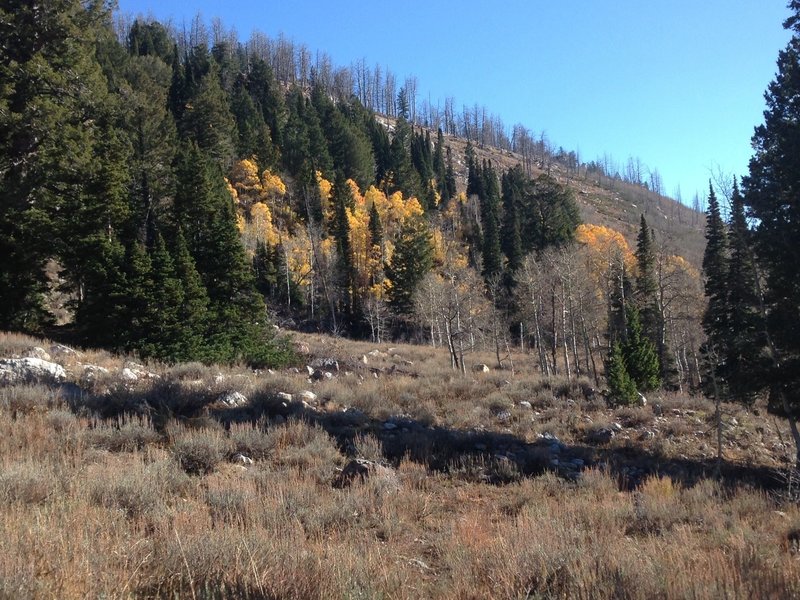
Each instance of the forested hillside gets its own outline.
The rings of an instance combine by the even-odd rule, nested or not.
[[[629,356],[638,335],[656,366],[651,379],[638,381],[639,387],[698,385],[702,288],[697,265],[700,218],[662,195],[657,170],[645,177],[639,161],[631,161],[623,178],[612,164],[586,163],[516,125],[510,140],[501,121],[476,108],[455,116],[451,98],[442,113],[425,103],[418,107],[415,79],[398,86],[393,75],[361,66],[335,68],[324,54],[313,63],[306,48],[256,35],[243,44],[216,22],[210,33],[198,23],[180,35],[156,21],[117,22],[101,5],[63,1],[40,11],[22,3],[2,14],[3,35],[14,42],[2,47],[2,175],[0,327],[35,332],[57,325],[75,341],[167,360],[276,362],[288,357],[268,322],[377,340],[412,339],[448,347],[454,369],[466,370],[464,355],[477,347],[493,349],[501,365],[511,344],[536,350],[542,372],[599,379],[615,342]],[[678,236],[681,244],[689,261],[673,250]]]

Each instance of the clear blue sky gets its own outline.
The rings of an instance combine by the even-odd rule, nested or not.
[[[500,116],[508,126],[519,122],[538,132],[544,130],[554,145],[578,151],[585,162],[609,153],[622,165],[630,155],[638,157],[650,168],[658,168],[668,195],[679,186],[686,204],[698,190],[704,200],[712,169],[739,175],[746,173],[753,127],[762,121],[764,91],[774,75],[777,55],[791,36],[781,26],[788,13],[785,0],[671,0],[659,3],[628,0],[516,0],[493,3],[470,0],[455,2],[408,0],[404,2],[341,0],[279,0],[222,2],[213,0],[119,0],[120,12],[148,15],[180,25],[199,13],[206,22],[218,16],[245,41],[254,29],[273,37],[281,33],[313,50],[326,50],[338,66],[362,59],[390,68],[401,82],[408,74],[417,76],[419,98],[441,99],[454,95],[457,107],[479,103]]]

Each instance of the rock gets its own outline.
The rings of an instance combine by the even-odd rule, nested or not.
[[[253,465],[255,460],[241,453],[237,453],[233,458],[233,462],[239,463],[243,465]]]
[[[610,442],[615,436],[615,430],[609,427],[604,427],[590,432],[587,438],[590,443],[601,444],[606,444]]]
[[[217,400],[230,408],[236,408],[248,405],[248,400],[242,393],[235,391],[231,392],[227,392],[219,396]]]
[[[360,362],[366,365],[367,363],[368,365],[369,361],[366,354],[360,358]]]
[[[295,349],[299,355],[300,354],[306,355],[310,354],[310,350],[308,346],[304,344],[296,344]]]
[[[109,374],[109,370],[101,366],[88,364],[83,366],[83,372],[81,376],[82,380],[88,383],[94,382],[99,376],[107,375]]]
[[[339,366],[338,361],[332,358],[318,358],[311,362],[310,365],[313,369],[317,369],[325,371],[330,371],[339,372]]]
[[[663,416],[663,406],[659,403],[655,403],[653,404],[652,405],[652,409],[655,416]]]
[[[519,406],[523,408],[530,409],[532,409],[532,404],[528,401],[524,401],[524,400],[519,402]]]
[[[315,381],[327,380],[331,380],[333,378],[333,374],[328,371],[323,371],[319,369],[316,369],[311,376],[311,379]]]
[[[77,351],[67,346],[60,344],[53,344],[48,348],[50,356],[67,356],[76,355]]]
[[[395,490],[400,487],[399,480],[395,471],[391,468],[374,461],[363,459],[353,459],[337,474],[332,483],[335,488],[343,488],[348,487],[356,481],[365,481],[368,479],[377,480],[386,491]]]
[[[502,411],[501,411],[496,414],[496,418],[501,421],[506,421],[511,419],[511,413],[508,411],[504,410]]]
[[[386,353],[382,352],[376,349],[371,351],[366,355],[376,358],[382,358],[387,356]]]
[[[30,348],[26,351],[26,355],[31,358],[37,358],[46,361],[52,361],[50,354],[43,348],[36,346]]]
[[[306,402],[310,404],[317,404],[317,395],[309,390],[305,390],[297,393],[297,399],[302,402]]]
[[[276,395],[278,399],[283,401],[286,402],[291,402],[293,399],[293,395],[285,392],[278,392]]]
[[[622,431],[623,428],[621,424],[617,422],[616,422],[611,425],[611,427],[612,429],[617,432]]]
[[[66,372],[61,365],[41,359],[28,357],[29,358],[5,359],[0,359],[0,384],[11,385],[22,383],[58,383],[66,379]]]
[[[214,377],[214,382],[215,384],[219,384],[225,381],[226,377],[221,373],[217,373]]]
[[[641,407],[643,407],[647,405],[647,399],[643,394],[639,393],[638,394],[638,398],[637,405]]]
[[[651,430],[647,430],[642,433],[641,438],[641,439],[646,440],[655,438],[655,434],[656,433]]]
[[[306,366],[308,376],[311,377],[313,377],[315,372],[315,369],[309,365]]]
[[[131,369],[125,366],[120,373],[120,378],[124,381],[129,382],[133,382],[138,380],[138,375]]]
[[[480,363],[482,364],[477,364],[473,365],[473,369],[472,367],[473,372],[480,373],[486,373],[490,372],[490,369],[488,365],[484,364]]]

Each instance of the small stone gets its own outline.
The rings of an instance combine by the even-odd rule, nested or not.
[[[623,428],[621,424],[617,422],[616,422],[612,424],[611,428],[618,432],[622,430]]]
[[[530,409],[532,409],[532,404],[528,401],[527,401],[524,400],[519,402],[519,406],[523,408]]]
[[[131,369],[125,366],[120,373],[120,376],[123,381],[132,382],[138,380],[138,375]]]
[[[306,366],[307,372],[307,374],[311,377],[313,377],[315,373],[315,369],[312,367],[308,365]]]
[[[638,406],[643,407],[647,405],[647,399],[643,394],[639,393],[638,394],[638,403],[637,401]]]
[[[313,404],[317,402],[317,395],[309,390],[305,390],[298,393],[297,396],[299,400]]]
[[[339,370],[339,366],[338,361],[332,358],[322,358],[320,359],[316,359],[310,363],[310,367],[314,369],[324,370],[338,372]]]
[[[278,399],[283,401],[286,402],[291,402],[293,399],[293,395],[285,392],[278,392],[276,395]]]
[[[369,361],[366,354],[361,356],[360,362],[364,364],[368,364],[369,362]]]
[[[489,366],[481,363],[482,364],[477,364],[473,365],[473,369],[472,367],[473,372],[480,373],[487,373],[491,370]]]
[[[218,397],[218,401],[222,403],[231,408],[235,408],[244,406],[248,404],[248,399],[244,395],[236,391],[225,393]]]
[[[245,465],[250,465],[254,464],[254,460],[251,458],[241,453],[237,453],[233,458],[234,462],[236,462]]]
[[[65,356],[78,354],[75,350],[67,346],[60,344],[54,344],[49,347],[49,354],[52,356]]]
[[[511,413],[508,411],[503,410],[498,413],[497,412],[496,418],[501,421],[506,421],[510,419],[511,419]]]

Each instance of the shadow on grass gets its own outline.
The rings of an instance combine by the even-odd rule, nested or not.
[[[531,443],[509,433],[481,430],[460,430],[432,425],[428,422],[407,417],[394,417],[386,421],[374,419],[356,409],[325,411],[297,401],[288,401],[275,394],[261,392],[253,394],[246,405],[233,407],[221,405],[217,393],[206,390],[188,390],[176,382],[162,381],[145,390],[118,388],[98,397],[70,389],[66,397],[73,411],[121,425],[131,416],[148,416],[156,429],[162,431],[170,420],[177,420],[189,427],[221,426],[227,429],[236,422],[266,429],[291,420],[301,420],[320,427],[335,439],[342,453],[352,458],[361,457],[359,449],[365,437],[371,435],[379,441],[383,461],[396,466],[404,459],[425,465],[430,470],[471,480],[497,484],[511,483],[522,478],[553,472],[567,480],[576,480],[585,468],[598,468],[615,477],[621,490],[633,490],[649,476],[667,476],[685,487],[693,486],[703,479],[717,478],[726,489],[744,486],[772,492],[782,491],[787,485],[786,471],[762,466],[751,466],[713,459],[670,457],[636,446],[616,447],[586,444],[567,445],[550,435]]]

